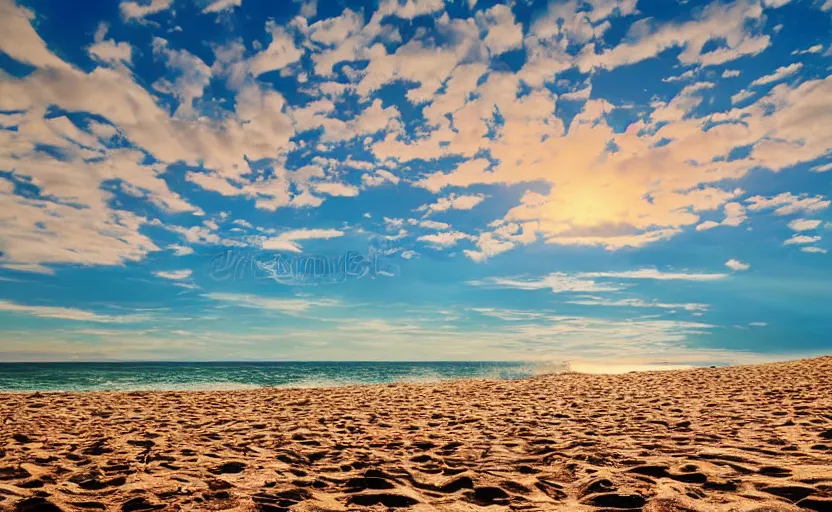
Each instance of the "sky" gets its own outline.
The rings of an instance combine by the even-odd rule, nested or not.
[[[832,243],[832,0],[740,0],[726,3],[670,0],[592,0],[491,2],[484,0],[276,1],[254,0],[89,0],[84,2],[0,0],[0,361],[212,360],[514,360],[697,364],[748,363],[832,353]]]

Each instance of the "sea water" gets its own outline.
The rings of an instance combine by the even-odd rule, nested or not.
[[[484,378],[489,379],[512,379],[528,377],[542,372],[539,365],[516,362],[117,362],[83,363],[68,362],[64,363],[0,363],[0,391],[64,391],[187,390],[238,389],[266,387],[327,387],[357,384],[372,384],[402,382],[425,382],[454,379]]]

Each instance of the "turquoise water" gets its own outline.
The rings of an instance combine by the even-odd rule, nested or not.
[[[121,363],[0,363],[0,391],[94,391],[117,390],[186,390],[239,389],[265,387],[322,387],[399,382],[423,382],[467,378],[510,379],[528,377],[542,372],[540,367],[526,363],[506,362],[281,362],[142,363],[125,362]]]

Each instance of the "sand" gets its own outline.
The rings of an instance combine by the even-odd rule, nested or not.
[[[318,389],[265,389],[240,391],[0,394],[0,508],[8,510],[389,510],[437,510],[702,511],[832,511],[832,357],[766,365],[607,375],[562,374],[515,381],[478,380]]]

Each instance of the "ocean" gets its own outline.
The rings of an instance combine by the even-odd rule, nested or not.
[[[544,370],[539,365],[519,362],[127,362],[81,363],[0,363],[0,391],[12,392],[53,391],[106,391],[242,389],[266,387],[328,387],[358,384],[371,384],[401,382],[425,382],[464,378],[515,379],[553,371],[551,367]]]

